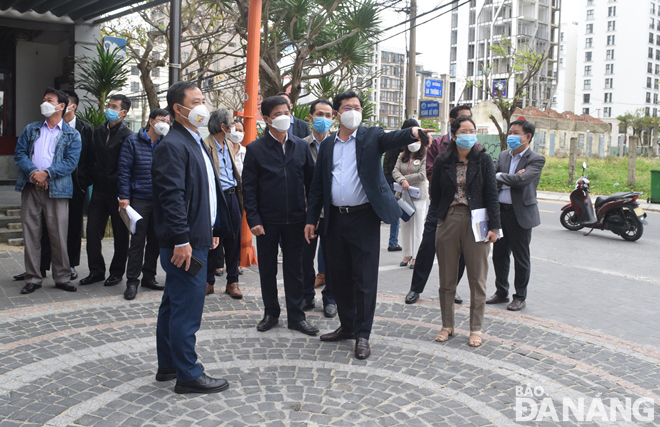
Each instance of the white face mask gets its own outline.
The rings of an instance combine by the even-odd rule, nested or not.
[[[67,114],[73,111],[73,107],[72,106],[68,106],[66,110],[65,114]]]
[[[162,122],[157,122],[153,127],[155,132],[159,135],[164,136],[168,133],[170,129],[170,125],[166,123]]]
[[[350,129],[354,129],[358,128],[362,120],[362,113],[355,110],[350,110],[342,113],[340,117],[340,121],[346,128]]]
[[[287,132],[290,127],[290,116],[286,115],[281,115],[274,119],[270,119],[273,121],[270,125],[271,126],[275,129],[280,132]]]
[[[201,104],[191,109],[180,104],[177,104],[183,108],[189,110],[189,114],[187,120],[194,126],[198,128],[207,126],[210,117],[210,113],[205,105]]]
[[[240,144],[244,138],[244,134],[243,132],[239,132],[235,130],[235,127],[232,127],[232,129],[231,133],[227,135],[227,137],[231,142],[235,143]]]
[[[56,107],[50,103],[46,101],[45,101],[40,105],[41,113],[47,118],[51,116],[55,113],[57,112]]]
[[[407,146],[409,151],[413,153],[419,151],[421,148],[421,143],[417,142],[419,143],[414,143],[410,144]]]

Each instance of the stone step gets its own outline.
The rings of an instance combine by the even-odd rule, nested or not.
[[[20,223],[21,221],[21,217],[19,216],[10,216],[0,215],[0,228],[7,228],[9,223]]]
[[[6,216],[20,216],[20,208],[9,208],[7,209],[6,210]]]
[[[10,230],[22,230],[22,223],[20,222],[16,222],[12,223],[8,223],[6,227]]]
[[[11,230],[7,228],[0,228],[0,243],[8,243],[10,239],[21,239],[22,242],[23,234],[22,230]]]
[[[8,240],[7,244],[11,246],[23,246],[24,244],[23,238],[11,238],[13,239],[8,239]]]

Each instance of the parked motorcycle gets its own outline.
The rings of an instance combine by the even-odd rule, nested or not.
[[[595,211],[590,198],[590,182],[585,174],[587,165],[584,161],[582,175],[576,182],[575,190],[570,194],[570,202],[562,207],[562,212],[560,216],[560,222],[567,230],[576,231],[585,227],[592,228],[586,235],[590,234],[593,229],[608,230],[620,236],[627,241],[637,241],[642,235],[647,215],[639,205],[637,201],[642,193],[638,192],[623,192],[615,193],[609,196],[598,196],[595,202]]]

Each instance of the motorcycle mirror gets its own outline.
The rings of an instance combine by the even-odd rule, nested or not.
[[[582,167],[583,165],[583,169],[586,169],[587,165],[586,162],[583,162]]]

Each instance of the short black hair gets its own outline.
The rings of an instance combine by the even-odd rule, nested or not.
[[[261,106],[261,112],[263,117],[269,116],[273,109],[279,105],[285,104],[289,108],[289,101],[282,96],[277,95],[273,96],[267,98],[262,101]]]
[[[120,101],[122,110],[129,111],[131,107],[131,103],[130,99],[126,96],[122,94],[114,94],[109,97],[110,100]]]
[[[509,127],[513,125],[518,125],[522,127],[524,134],[531,134],[532,139],[533,138],[535,133],[535,125],[532,123],[528,121],[524,120],[516,120],[512,122],[511,122],[509,126]]]
[[[149,115],[149,119],[154,119],[161,116],[166,117],[171,117],[170,113],[166,110],[161,108],[154,108]]]
[[[197,86],[193,83],[185,81],[181,81],[174,84],[168,89],[166,98],[167,102],[167,109],[170,113],[172,117],[175,117],[175,113],[173,109],[174,104],[178,104],[183,105],[184,100],[186,95],[186,91],[197,88]]]
[[[406,119],[403,123],[401,129],[404,129],[414,127],[418,127],[420,126],[418,121],[416,119],[410,118],[408,119]]]
[[[362,108],[363,103],[362,99],[360,97],[355,91],[350,91],[350,90],[339,94],[334,97],[333,102],[333,110],[337,111],[338,112],[341,105],[342,101],[346,99],[357,98],[359,99],[360,105]]]
[[[471,113],[471,106],[466,104],[462,105],[459,105],[455,107],[450,110],[450,119],[454,119],[458,118],[458,115],[459,111],[464,110],[469,110]]]
[[[61,90],[48,87],[45,91],[43,96],[46,96],[48,94],[52,94],[56,95],[58,103],[58,104],[63,103],[64,107],[62,111],[62,115],[64,115],[68,106],[69,102],[69,99],[67,94]]]
[[[73,104],[79,105],[79,98],[76,92],[72,90],[64,90],[61,92],[64,92],[68,97],[70,103]]]
[[[316,106],[319,104],[325,104],[331,107],[332,108],[333,106],[331,102],[325,99],[317,99],[310,104],[310,114],[312,114],[313,115],[316,109]]]

